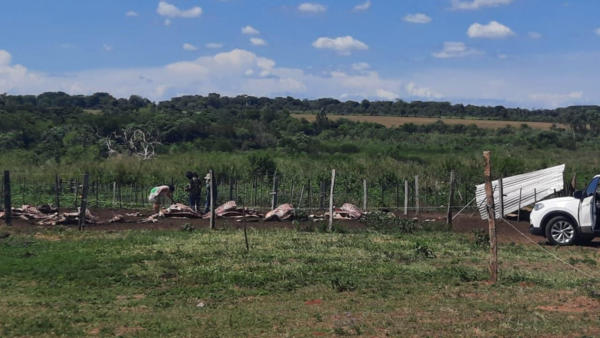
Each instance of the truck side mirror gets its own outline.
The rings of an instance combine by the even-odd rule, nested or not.
[[[583,191],[576,191],[575,193],[574,191],[573,197],[577,199],[582,200],[583,198]]]

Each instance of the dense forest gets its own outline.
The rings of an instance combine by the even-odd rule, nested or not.
[[[397,167],[413,168],[428,165],[428,170],[440,172],[470,164],[473,172],[478,172],[477,159],[482,149],[494,150],[505,158],[501,166],[506,174],[553,165],[563,159],[554,160],[551,156],[570,156],[575,160],[583,150],[588,153],[597,151],[600,132],[600,107],[575,107],[553,110],[529,110],[455,105],[432,102],[341,102],[333,99],[301,100],[290,98],[223,97],[217,94],[206,96],[183,96],[156,104],[138,96],[132,96],[128,99],[117,99],[106,93],[98,93],[88,96],[71,96],[64,93],[45,93],[37,96],[0,95],[0,164],[5,168],[41,168],[40,173],[48,172],[44,168],[61,166],[61,171],[85,167],[95,169],[119,160],[158,159],[164,172],[169,163],[192,161],[193,154],[203,154],[202,159],[229,169],[250,162],[253,174],[272,174],[275,168],[292,167],[299,173],[316,169],[320,164],[322,172],[336,160],[338,166],[361,167],[361,171],[377,170],[377,162],[387,162],[391,172]],[[345,119],[328,119],[331,114],[405,115],[425,117],[448,116],[459,118],[520,120],[525,123],[519,128],[505,127],[494,130],[478,128],[473,122],[466,119],[464,125],[446,125],[440,121],[427,125],[408,124],[390,129],[378,124],[352,122]],[[537,130],[528,127],[525,121],[548,121],[567,125],[566,129]],[[318,115],[314,122],[293,118],[290,113],[307,112]],[[588,171],[593,172],[597,163],[589,157]],[[296,162],[304,156],[312,165]],[[129,170],[138,164],[128,164],[122,171]],[[173,165],[173,171],[181,170],[179,165]]]

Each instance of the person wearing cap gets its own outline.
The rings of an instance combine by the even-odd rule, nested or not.
[[[201,190],[201,181],[200,181],[197,173],[193,173],[188,171],[185,175],[189,180],[189,184],[185,189],[189,195],[189,206],[197,212],[199,210]]]
[[[153,209],[155,213],[158,213],[163,202],[165,198],[170,199],[171,203],[175,204],[173,197],[173,193],[175,190],[174,186],[170,185],[164,185],[152,188],[148,199],[151,204],[153,204]]]
[[[204,213],[206,213],[210,210],[211,192],[211,176],[209,172],[205,177],[207,193],[206,198]],[[218,199],[217,198],[217,187],[215,183],[215,189],[214,193],[215,203]]]

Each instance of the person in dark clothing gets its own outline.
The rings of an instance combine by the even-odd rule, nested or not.
[[[197,173],[187,172],[185,176],[189,179],[189,183],[185,190],[189,193],[189,206],[196,211],[198,212],[200,204],[201,188],[201,183]]]
[[[205,178],[206,184],[206,188],[207,192],[205,206],[204,213],[206,213],[210,210],[211,190],[210,174],[211,173],[207,174]],[[215,183],[215,192],[214,190],[215,203],[218,200],[217,195],[218,191]],[[217,206],[215,205],[215,209]]]

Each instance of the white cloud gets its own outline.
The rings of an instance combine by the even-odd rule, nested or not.
[[[579,91],[575,91],[567,94],[559,94],[541,93],[537,93],[529,95],[529,96],[533,101],[546,104],[550,104],[553,107],[557,107],[571,103],[576,102],[583,98],[584,93]]]
[[[435,99],[442,96],[444,100],[454,103],[532,108],[550,108],[575,104],[593,104],[600,99],[600,89],[597,85],[597,74],[588,70],[597,66],[600,53],[574,53],[559,55],[540,55],[510,63],[500,68],[483,68],[466,65],[443,68],[432,67],[408,71],[401,77],[383,76],[372,70],[354,71],[305,71],[301,69],[278,67],[274,60],[265,58],[248,51],[236,49],[230,51],[156,67],[112,69],[108,68],[47,74],[30,70],[16,63],[7,51],[0,52],[0,91],[18,95],[37,94],[48,91],[61,91],[71,94],[91,94],[97,92],[108,92],[119,98],[140,95],[155,101],[167,99],[176,95],[204,95],[215,92],[228,96],[245,94],[254,96],[312,98],[331,97],[354,100],[390,98],[394,95],[403,98],[420,98]]]
[[[265,40],[258,38],[251,38],[250,41],[253,46],[263,46],[267,45],[267,42]]]
[[[430,88],[426,87],[418,87],[414,82],[410,82],[405,88],[407,92],[410,96],[412,96],[430,99],[436,99],[441,98],[444,96],[431,90]]]
[[[214,49],[222,48],[223,46],[223,44],[219,43],[207,43],[206,46],[207,48]]]
[[[320,4],[316,3],[304,3],[300,5],[299,4],[298,9],[299,11],[311,13],[319,13],[326,12],[327,8],[324,6]]]
[[[364,11],[369,10],[372,4],[370,0],[367,0],[365,3],[359,4],[354,7],[354,11]]]
[[[403,19],[404,21],[412,23],[424,24],[428,23],[432,21],[431,17],[421,13],[416,13],[418,14],[412,14],[406,15]]]
[[[186,51],[195,51],[199,49],[197,47],[193,45],[188,43],[184,43],[183,45],[183,49]]]
[[[331,49],[336,51],[342,55],[349,55],[352,51],[357,50],[367,50],[370,48],[366,44],[349,36],[344,37],[339,37],[334,39],[326,37],[319,38],[312,44],[315,48],[322,49]]]
[[[509,56],[505,54],[499,54],[498,57],[500,59],[507,59]]]
[[[600,28],[598,28],[594,30],[595,33],[600,36]]]
[[[139,14],[137,12],[133,11],[128,11],[126,14],[126,16],[131,17],[137,17]]]
[[[106,44],[103,44],[103,49],[106,51],[113,51],[114,49],[114,47],[110,45]]]
[[[355,63],[352,65],[352,69],[356,71],[362,71],[367,70],[371,68],[370,64],[369,64],[365,62],[361,62],[359,63]]]
[[[495,21],[491,21],[488,25],[484,25],[477,23],[471,25],[467,31],[467,35],[471,38],[488,38],[497,39],[509,37],[516,34],[508,27]]]
[[[535,32],[528,32],[528,36],[533,39],[539,39],[543,36],[539,33]]]
[[[242,28],[242,31],[241,29],[242,34],[251,35],[258,35],[260,32],[256,29],[249,25],[247,26]]]
[[[399,96],[392,92],[381,89],[377,89],[379,90],[376,90],[376,94],[377,98],[383,99],[389,101],[394,101]]]
[[[4,50],[0,50],[0,66],[7,66],[11,64],[12,59],[12,55],[6,51]]]
[[[444,49],[441,51],[436,53],[432,53],[432,56],[443,59],[448,58],[458,58],[484,54],[485,52],[474,49],[467,47],[465,43],[461,42],[444,42]]]
[[[497,7],[503,5],[507,5],[513,2],[515,0],[474,0],[468,1],[452,0],[452,9],[459,10],[477,10],[486,7]]]
[[[203,12],[202,8],[197,6],[186,10],[182,10],[175,6],[165,1],[161,1],[158,6],[157,13],[162,16],[169,18],[195,18],[200,16]]]
[[[165,22],[165,26],[170,26],[171,24],[171,19],[166,19]]]

